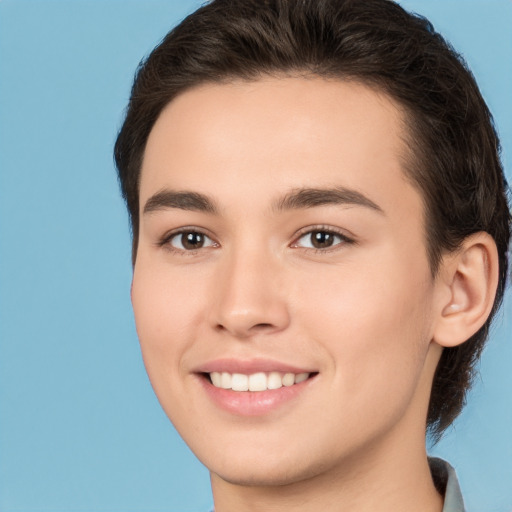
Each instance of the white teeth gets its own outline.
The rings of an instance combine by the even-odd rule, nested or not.
[[[231,388],[235,391],[248,391],[249,387],[249,378],[247,375],[234,373],[232,376],[232,383]]]
[[[231,389],[232,387],[232,375],[226,372],[222,372],[221,376],[221,380],[220,387],[226,389]]]
[[[295,384],[297,384],[304,381],[309,377],[309,373],[303,373],[295,375]]]
[[[218,372],[212,372],[210,375],[212,382],[215,387],[222,387],[221,384],[222,378],[220,373]]]
[[[289,387],[287,386],[292,386],[295,382],[295,375],[292,373],[287,373],[283,376],[282,381],[283,385]]]
[[[278,372],[271,372],[268,377],[267,381],[267,385],[268,389],[278,389],[282,387],[282,377],[280,373]]]
[[[284,386],[288,387],[302,382],[308,379],[310,373],[298,373],[300,374],[273,372],[268,373],[260,372],[248,375],[238,373],[218,372],[211,372],[210,377],[212,384],[216,387],[226,389],[231,389],[235,391],[261,391],[278,389]]]
[[[248,389],[251,391],[263,391],[267,389],[267,377],[265,373],[261,372],[260,373],[256,373],[249,376],[248,381]]]

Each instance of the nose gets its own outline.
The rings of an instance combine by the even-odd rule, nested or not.
[[[227,257],[217,269],[215,284],[216,289],[213,295],[215,299],[211,312],[211,323],[216,331],[222,331],[240,339],[249,338],[257,334],[269,334],[281,331],[290,324],[290,316],[283,283],[283,271],[278,262],[269,255],[264,255],[259,251],[244,250]]]

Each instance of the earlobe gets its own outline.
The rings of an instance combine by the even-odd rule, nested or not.
[[[499,267],[497,249],[494,239],[487,233],[481,232],[472,235],[465,240],[459,250],[446,256],[441,265],[438,285],[442,288],[442,298],[438,308],[440,312],[432,340],[443,347],[454,347],[466,341],[484,325],[493,307],[498,281]]]

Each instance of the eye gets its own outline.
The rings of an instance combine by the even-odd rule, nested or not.
[[[341,234],[333,231],[322,229],[318,229],[309,231],[298,238],[297,242],[295,242],[294,247],[301,247],[321,250],[322,249],[327,249],[332,248],[343,243],[352,243],[352,240]]]
[[[191,251],[208,247],[216,246],[216,244],[213,240],[203,233],[191,230],[183,231],[173,234],[167,238],[166,243],[174,249],[184,251]]]

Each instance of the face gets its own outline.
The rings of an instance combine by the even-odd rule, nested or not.
[[[141,225],[132,291],[133,306],[145,365],[159,401],[180,434],[217,479],[244,484],[288,483],[338,471],[419,441],[423,445],[426,410],[434,366],[431,345],[435,290],[425,250],[422,198],[404,177],[403,115],[390,99],[360,84],[311,78],[271,78],[259,81],[203,86],[187,91],[170,103],[158,119],[147,142],[140,183]]]

